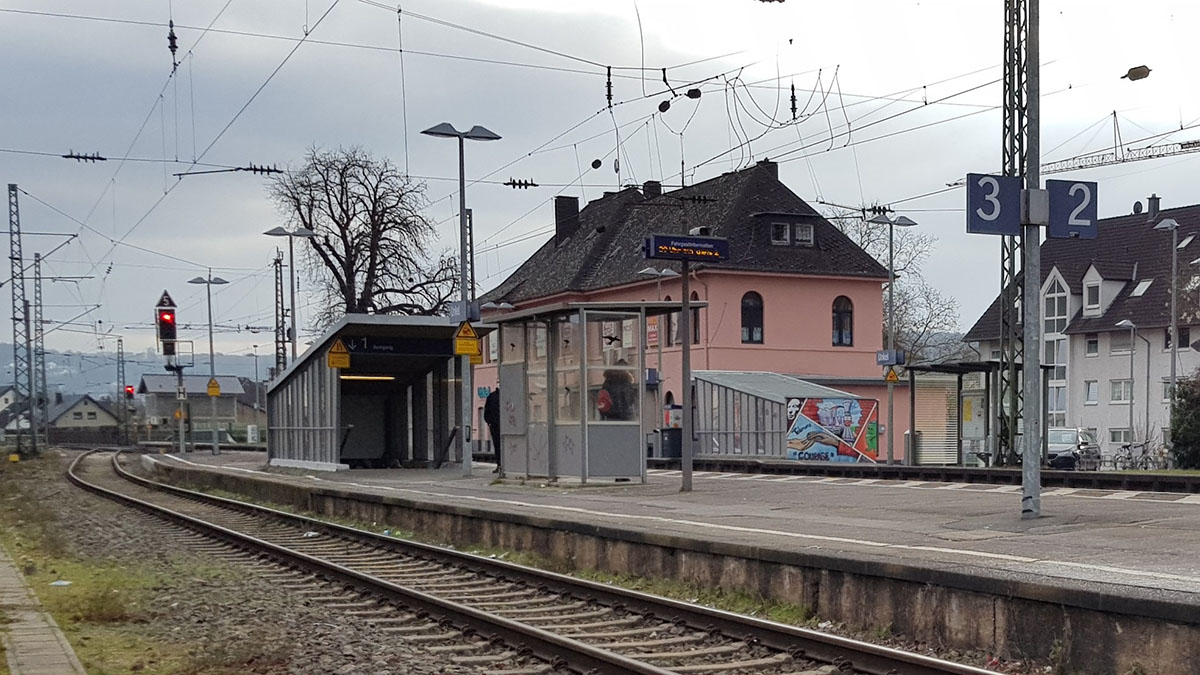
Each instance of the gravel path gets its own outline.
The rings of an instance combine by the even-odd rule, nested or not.
[[[153,602],[139,611],[137,621],[120,624],[124,631],[134,631],[151,643],[184,643],[189,645],[189,664],[182,672],[209,673],[281,673],[309,675],[464,673],[472,670],[446,665],[445,657],[383,632],[363,620],[332,610],[300,594],[279,589],[277,583],[265,578],[273,567],[232,561],[221,556],[200,552],[185,533],[159,520],[77,489],[56,473],[42,472],[42,477],[23,486],[26,497],[36,499],[53,511],[66,552],[70,557],[139,570],[153,569]],[[163,673],[164,664],[157,663],[152,652],[128,665],[130,672]]]

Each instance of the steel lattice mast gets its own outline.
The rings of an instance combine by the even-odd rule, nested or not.
[[[286,368],[287,360],[288,338],[286,324],[286,316],[283,271],[283,261],[282,252],[278,251],[273,262],[275,274],[275,364],[273,376],[278,376]]]
[[[32,325],[33,323],[33,370],[34,384],[30,391],[33,403],[31,410],[34,414],[37,436],[48,441],[49,414],[49,405],[50,399],[47,390],[45,336],[43,317],[43,307],[41,261],[41,254],[34,253],[34,296]]]
[[[22,414],[29,416],[31,402],[30,391],[32,384],[28,306],[25,293],[22,245],[17,184],[8,184],[11,290],[12,304],[14,401],[11,409],[17,413],[16,435],[18,454],[35,454],[37,450],[35,437],[28,451],[24,446],[24,436],[19,420]]]

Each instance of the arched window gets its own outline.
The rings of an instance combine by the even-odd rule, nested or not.
[[[846,296],[839,296],[834,301],[832,307],[832,345],[837,346],[853,346],[853,308],[852,303]]]
[[[701,333],[700,326],[700,309],[696,307],[691,310],[691,320],[692,344],[700,344]],[[692,291],[690,298],[692,302],[696,302],[700,300],[698,293]]]
[[[677,328],[676,323],[676,317],[675,313],[668,313],[660,316],[660,325],[662,329],[660,336],[663,346],[669,346],[675,343],[674,339]],[[671,295],[664,296],[664,301],[668,302],[672,300]]]
[[[763,344],[763,301],[761,295],[754,291],[750,291],[743,295],[741,302],[741,319],[742,343],[749,344]]]

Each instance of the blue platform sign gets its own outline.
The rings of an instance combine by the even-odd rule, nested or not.
[[[727,239],[718,237],[654,234],[645,240],[645,258],[655,259],[684,260],[717,263],[727,260],[729,256],[729,245]]]
[[[967,232],[972,233],[1015,236],[1021,234],[1021,223],[1020,204],[1023,181],[1022,177],[975,174],[967,174]]]
[[[1096,238],[1098,214],[1097,201],[1098,194],[1097,183],[1081,181],[1046,180],[1046,188],[1049,198],[1049,209],[1050,215],[1047,236],[1053,238],[1076,238],[1087,239]]]
[[[876,363],[880,366],[890,366],[905,365],[905,354],[904,350],[878,350],[876,353]]]

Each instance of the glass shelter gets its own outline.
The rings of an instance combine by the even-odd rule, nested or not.
[[[681,311],[679,302],[637,302],[633,303],[562,303],[488,317],[488,322],[500,325],[499,387],[505,476],[546,479],[646,480],[645,442],[648,423],[659,411],[643,411],[645,396],[646,317]]]

